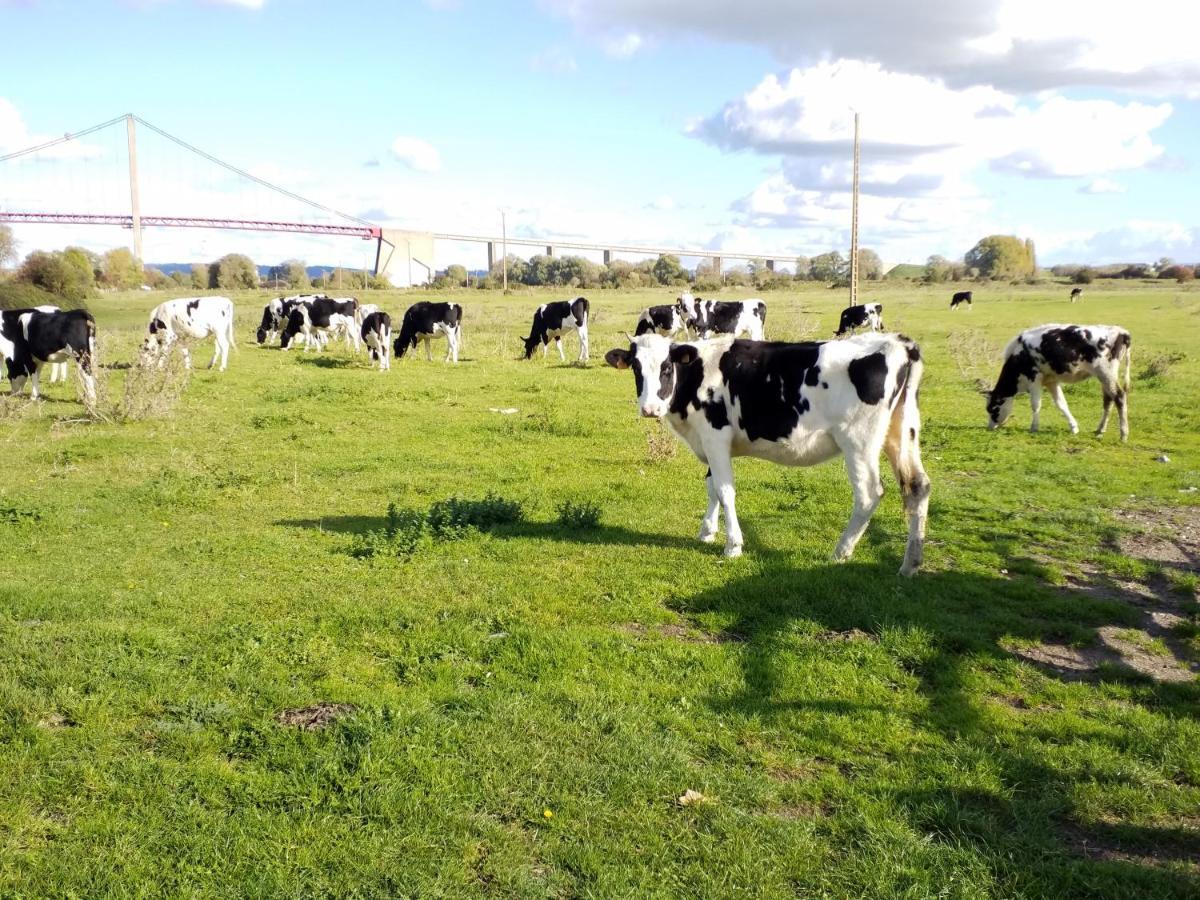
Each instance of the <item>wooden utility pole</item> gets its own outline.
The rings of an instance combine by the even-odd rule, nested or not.
[[[852,197],[852,205],[850,279],[850,306],[858,306],[858,274],[859,270],[858,235],[859,179],[859,114],[856,110],[854,117],[853,172]]]
[[[508,295],[507,253],[506,230],[506,211],[501,209],[502,227],[502,261],[503,283],[503,293]]]
[[[140,210],[139,188],[137,170],[137,155],[135,121],[132,114],[126,115],[130,189],[133,243],[133,254],[140,265],[143,261],[143,247]]]

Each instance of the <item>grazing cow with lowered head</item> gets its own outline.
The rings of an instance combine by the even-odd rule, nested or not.
[[[843,455],[851,483],[854,503],[852,515],[834,550],[835,560],[849,559],[883,494],[878,457],[885,452],[899,481],[908,522],[908,542],[900,574],[913,575],[921,563],[930,485],[921,463],[919,445],[920,416],[916,399],[924,365],[916,343],[899,335],[862,335],[843,341],[788,343],[720,339],[695,343],[676,343],[655,334],[634,338],[628,349],[613,349],[604,357],[611,367],[632,369],[641,415],[663,419],[709,469],[705,479],[709,504],[698,535],[702,542],[714,541],[721,511],[726,525],[725,556],[736,557],[742,553],[743,538],[736,514],[732,458],[749,455],[787,465],[809,466]]]
[[[90,401],[95,399],[94,361],[96,328],[94,318],[86,310],[46,311],[33,308],[0,311],[0,354],[5,360],[11,391],[15,395],[20,393],[27,378],[32,382],[32,399],[40,399],[40,370],[46,364],[64,363],[70,359],[76,359],[84,383],[85,395]]]
[[[689,336],[686,319],[677,306],[668,304],[648,307],[640,314],[636,327],[635,335],[639,336],[646,333],[654,333],[667,337],[671,337],[682,330],[685,336]]]
[[[873,332],[883,331],[884,327],[882,320],[882,303],[870,303],[849,307],[843,310],[840,316],[839,327],[834,337],[840,337],[848,333],[852,333],[860,328],[867,328]]]
[[[1108,325],[1089,326],[1048,324],[1026,330],[1013,339],[1006,348],[999,378],[993,390],[986,393],[989,430],[1004,425],[1012,413],[1015,397],[1022,393],[1029,393],[1032,410],[1031,432],[1038,432],[1042,387],[1047,389],[1055,405],[1067,420],[1072,434],[1078,433],[1078,425],[1068,407],[1060,385],[1081,381],[1093,376],[1102,384],[1104,410],[1096,432],[1097,437],[1105,432],[1113,403],[1118,408],[1121,440],[1128,440],[1127,394],[1130,386],[1131,354],[1131,335],[1125,328]],[[1123,387],[1120,377],[1122,361],[1125,365]]]
[[[358,304],[354,298],[337,299],[321,296],[308,301],[301,301],[291,308],[286,325],[281,335],[281,346],[285,351],[299,335],[306,340],[306,351],[314,345],[321,351],[327,339],[339,333],[347,335],[356,352],[359,346],[359,333],[356,321]]]
[[[555,301],[539,306],[534,314],[530,335],[524,339],[525,359],[531,358],[535,348],[541,343],[545,360],[549,341],[554,340],[561,360],[565,362],[561,339],[565,332],[573,329],[578,331],[580,343],[579,361],[587,361],[589,357],[588,323],[590,314],[589,301],[582,296],[572,300]]]
[[[286,325],[292,309],[299,304],[307,304],[326,295],[320,294],[307,294],[275,298],[269,301],[264,308],[262,320],[256,334],[257,341],[260,345],[268,343],[279,338]]]
[[[763,340],[767,305],[757,298],[739,301],[721,301],[703,300],[685,292],[677,300],[677,306],[684,317],[686,326],[693,328],[701,340],[720,335],[737,337],[744,334],[752,340]]]
[[[951,310],[957,309],[959,305],[965,303],[969,309],[973,308],[972,295],[972,291],[960,291],[953,294],[950,306]]]
[[[1070,302],[1075,303],[1081,296],[1083,291],[1081,287],[1076,287],[1071,290],[1070,295]]]
[[[49,363],[50,367],[50,375],[49,382],[52,384],[59,382],[65,382],[67,377],[68,365],[66,361]],[[45,313],[56,312],[60,312],[61,308],[57,306],[47,304],[29,308],[36,311]],[[0,363],[4,363],[5,359],[2,345],[0,348]]]
[[[233,329],[234,319],[234,307],[230,298],[211,296],[192,298],[179,298],[161,303],[151,313],[143,346],[143,353],[151,357],[157,357],[161,366],[174,344],[179,345],[186,369],[191,368],[190,343],[210,337],[214,338],[214,354],[209,364],[210,370],[220,358],[219,371],[225,371],[230,347],[235,346]]]
[[[415,349],[418,340],[423,340],[428,361],[432,361],[431,338],[445,336],[448,344],[446,362],[458,363],[463,308],[458,303],[420,301],[409,307],[404,314],[399,335],[394,342],[395,357],[402,359],[409,349]]]
[[[379,311],[377,308],[368,312],[364,315],[361,330],[361,335],[363,343],[367,349],[372,362],[378,362],[380,371],[390,370],[391,346],[391,318],[386,312]]]

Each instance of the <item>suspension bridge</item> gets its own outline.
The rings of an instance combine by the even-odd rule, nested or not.
[[[399,286],[423,283],[433,274],[436,244],[485,244],[489,271],[514,246],[537,247],[551,257],[565,250],[599,254],[607,265],[615,255],[644,257],[669,254],[684,258],[711,259],[715,271],[720,273],[725,260],[763,259],[774,270],[776,260],[793,261],[795,257],[756,251],[749,252],[556,239],[545,237],[453,233],[389,227],[343,211],[280,186],[281,175],[237,167],[133,114],[125,114],[77,132],[51,138],[0,155],[0,222],[23,225],[100,226],[131,231],[131,249],[138,260],[145,260],[144,229],[214,229],[272,233],[315,238],[354,238],[371,242],[368,256],[341,248],[336,255],[353,255],[365,264],[346,267],[370,269]],[[187,258],[196,257],[189,245],[178,245]]]

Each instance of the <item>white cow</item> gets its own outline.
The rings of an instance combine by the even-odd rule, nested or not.
[[[208,367],[212,368],[220,360],[219,371],[225,371],[230,347],[236,347],[233,330],[234,318],[234,307],[230,298],[215,296],[180,298],[163,302],[152,311],[142,351],[150,358],[157,358],[161,367],[174,344],[178,344],[186,367],[191,369],[190,344],[212,336],[215,342],[213,356]]]

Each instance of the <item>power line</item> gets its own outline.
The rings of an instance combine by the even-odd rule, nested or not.
[[[126,116],[122,115],[74,134],[68,133],[60,137],[35,146],[16,151],[0,156],[0,162],[4,162],[47,149],[72,140],[80,138],[124,120]]]

